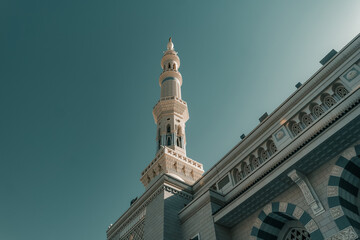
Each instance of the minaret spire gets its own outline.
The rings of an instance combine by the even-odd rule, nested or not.
[[[182,76],[179,71],[180,64],[180,60],[174,47],[171,36],[167,44],[167,48],[161,60],[161,64],[162,72],[159,78],[159,83],[161,90],[160,99],[153,109],[153,115],[156,126],[157,124],[156,139],[156,157],[148,167],[143,171],[141,180],[145,186],[150,186],[148,184],[163,173],[170,175],[180,180],[191,184],[201,177],[203,170],[202,164],[196,162],[186,156],[186,145],[185,124],[189,118],[187,103],[181,99]]]

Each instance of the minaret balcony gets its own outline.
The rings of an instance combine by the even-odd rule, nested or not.
[[[171,114],[176,115],[183,119],[184,119],[185,123],[189,118],[189,115],[187,105],[187,103],[179,98],[173,96],[171,97],[164,97],[160,99],[153,109],[153,114],[155,122],[156,124],[160,118],[161,119],[162,116]]]

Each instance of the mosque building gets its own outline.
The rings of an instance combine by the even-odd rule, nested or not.
[[[210,169],[204,173],[202,164],[188,157],[186,151],[186,123],[189,118],[187,103],[181,97],[182,76],[179,71],[180,60],[170,37],[161,62],[162,73],[159,78],[161,90],[160,99],[153,108],[153,117],[157,126],[156,137],[157,151],[154,158],[142,172],[140,179],[146,190],[138,199],[132,201],[128,210],[106,230],[107,240],[232,240],[309,240],[351,240],[360,239],[360,69],[360,33],[339,52],[333,50],[320,61],[323,66],[306,81],[302,85],[298,83],[296,91],[271,113],[262,117],[258,126],[247,135]]]

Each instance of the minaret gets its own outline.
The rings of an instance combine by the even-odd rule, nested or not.
[[[159,82],[161,89],[160,99],[154,107],[153,112],[154,120],[157,125],[156,138],[156,157],[142,173],[141,180],[145,187],[149,187],[154,180],[158,178],[163,173],[167,174],[184,182],[191,184],[201,177],[203,170],[202,164],[194,161],[186,156],[186,147],[185,124],[189,118],[187,103],[181,99],[182,76],[178,70],[180,66],[180,61],[171,38],[170,38],[163,56],[161,60],[161,66],[163,70],[159,78]]]
[[[153,109],[153,114],[155,122],[157,125],[157,134],[156,138],[157,144],[157,151],[161,150],[161,146],[166,146],[183,154],[186,155],[185,124],[189,118],[187,104],[181,100],[181,94],[182,76],[178,70],[180,66],[180,60],[177,54],[174,50],[174,45],[170,37],[167,47],[167,50],[165,51],[161,61],[161,66],[163,70],[159,78],[159,82],[161,89],[161,95],[160,100]]]

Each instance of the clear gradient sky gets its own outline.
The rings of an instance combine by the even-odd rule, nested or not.
[[[265,112],[270,113],[294,91],[296,82],[304,82],[322,66],[318,63],[332,48],[339,50],[359,33],[360,27],[360,1],[252,1],[172,1],[70,0],[0,0],[0,240],[96,240],[105,239],[105,231],[129,206],[131,199],[142,194],[144,189],[139,179],[141,172],[154,157],[156,126],[153,121],[152,110],[160,95],[158,77],[161,72],[160,61],[168,39],[171,35],[181,60],[180,72],[183,76],[182,97],[188,102],[190,117],[186,127],[188,156],[204,164],[206,171],[239,142],[241,133],[247,134],[259,123],[258,118]]]

